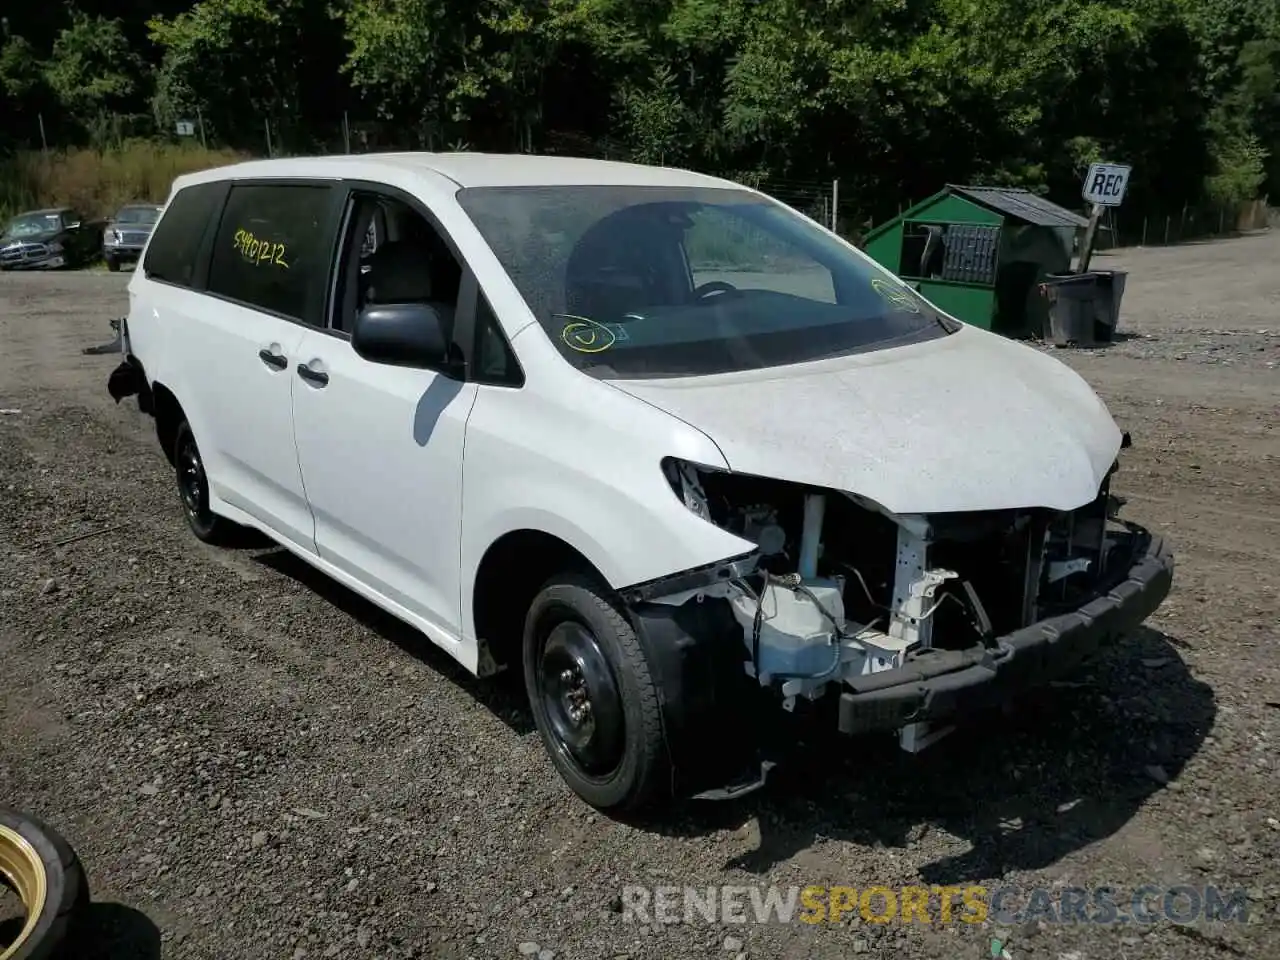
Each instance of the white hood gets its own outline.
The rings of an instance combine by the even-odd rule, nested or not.
[[[897,514],[1035,507],[1069,511],[1092,500],[1119,451],[1122,435],[1104,405],[1084,380],[1063,363],[1019,343],[966,326],[957,333],[934,341],[812,363],[704,377],[607,382],[701,429],[721,448],[731,470],[856,493]]]

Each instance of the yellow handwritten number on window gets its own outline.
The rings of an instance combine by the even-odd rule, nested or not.
[[[241,255],[243,259],[254,265],[267,264],[287,269],[289,265],[284,258],[286,253],[286,244],[262,240],[254,236],[252,232],[237,228],[233,240],[233,246]]]

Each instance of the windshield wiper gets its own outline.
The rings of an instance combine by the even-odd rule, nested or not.
[[[948,334],[956,332],[962,328],[963,324],[958,321],[951,320],[940,312],[935,312],[934,317],[935,322]]]

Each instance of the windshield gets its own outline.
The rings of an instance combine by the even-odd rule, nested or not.
[[[560,352],[573,366],[599,377],[647,378],[700,375],[763,368],[849,354],[945,336],[955,328],[901,281],[858,255],[793,211],[742,189],[575,185],[463,188],[457,197]]]
[[[6,226],[4,233],[5,237],[20,238],[29,237],[60,230],[62,226],[62,219],[60,213],[37,213],[20,215],[11,219]]]
[[[120,210],[115,219],[116,224],[147,225],[153,225],[158,218],[159,210],[153,206],[140,206],[136,207],[125,207]]]

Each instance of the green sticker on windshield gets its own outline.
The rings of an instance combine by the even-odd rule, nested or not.
[[[617,335],[608,327],[592,319],[570,315],[560,314],[556,316],[570,321],[562,328],[561,337],[564,343],[573,350],[584,353],[598,353],[610,349],[618,339]]]
[[[876,278],[870,281],[875,291],[896,310],[916,314],[920,313],[920,307],[914,296],[904,288],[895,286],[883,280]]]

